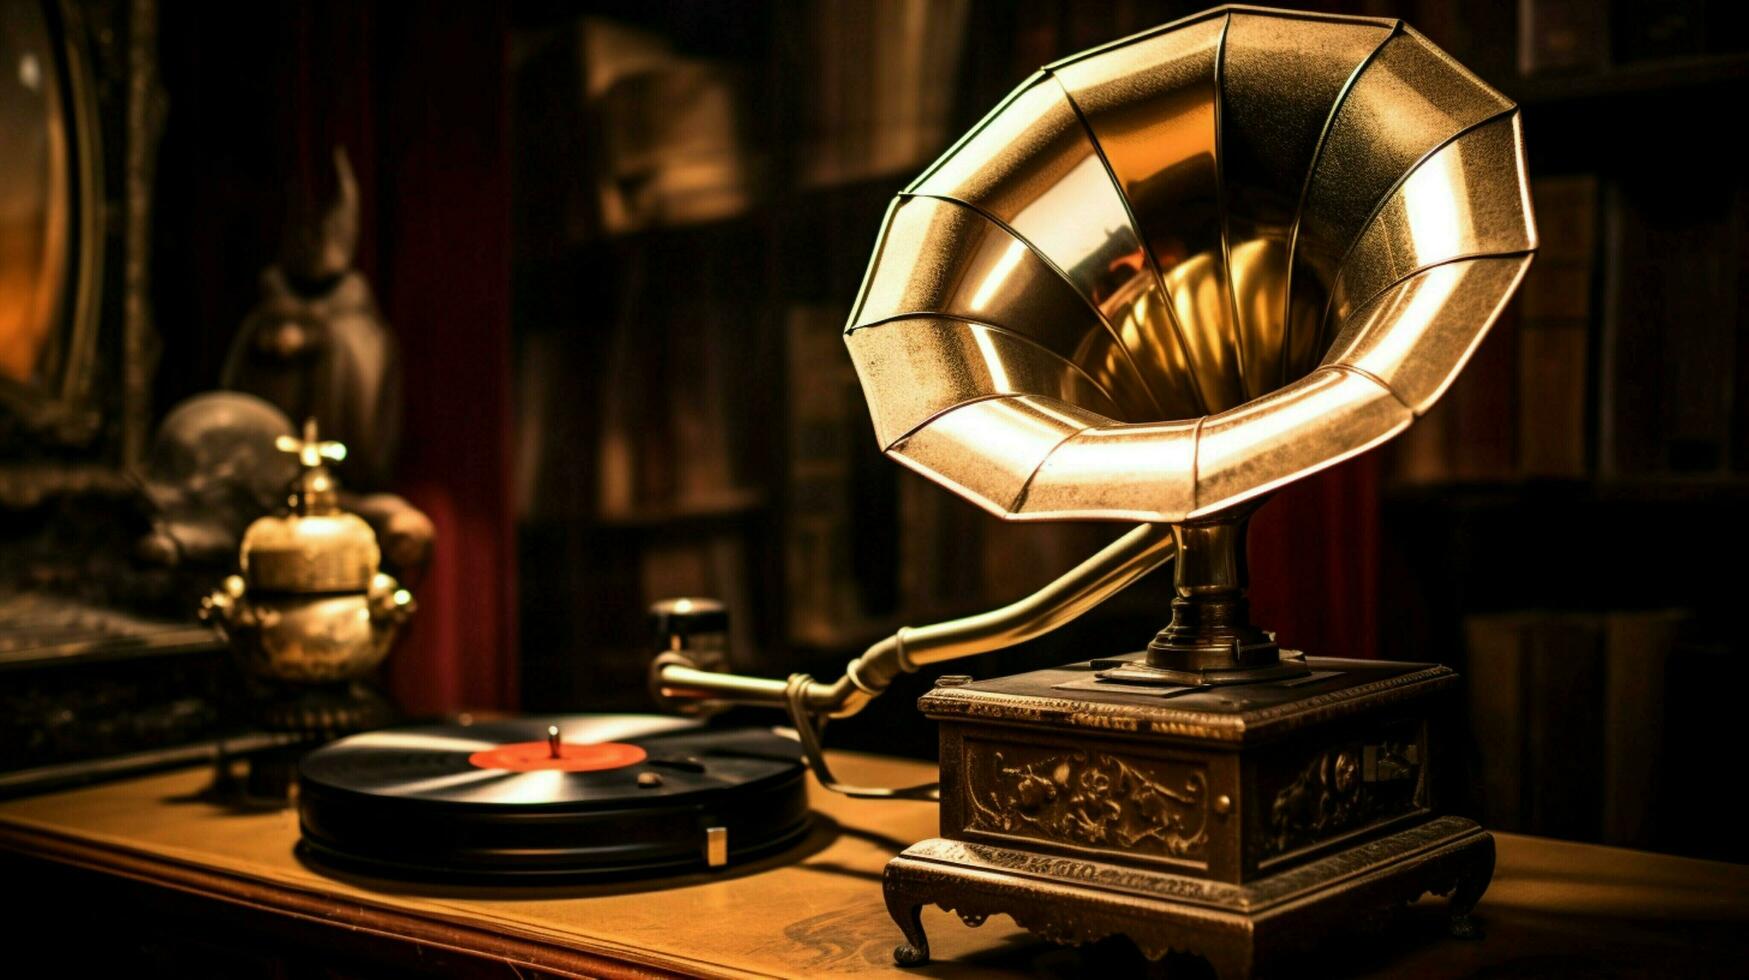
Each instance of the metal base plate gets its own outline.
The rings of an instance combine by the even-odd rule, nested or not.
[[[928,944],[921,922],[921,907],[934,903],[976,927],[991,915],[1008,914],[1023,927],[1053,942],[1076,945],[1113,935],[1127,935],[1150,960],[1185,951],[1207,959],[1221,978],[1245,977],[1288,954],[1314,947],[1328,934],[1353,926],[1360,917],[1412,901],[1425,893],[1450,894],[1455,934],[1465,934],[1468,915],[1492,879],[1494,839],[1471,820],[1444,816],[1256,881],[1240,885],[1003,847],[935,838],[912,846],[886,865],[884,890],[889,911],[907,939],[893,953],[900,965],[913,966],[928,961]]]
[[[1193,670],[1181,670],[1154,666],[1139,658],[1129,658],[1091,661],[1099,681],[1154,686],[1212,687],[1260,683],[1304,677],[1311,673],[1303,654],[1295,651],[1281,651],[1279,662],[1260,667],[1216,667]]]

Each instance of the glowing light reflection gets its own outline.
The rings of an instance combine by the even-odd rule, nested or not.
[[[982,312],[988,309],[992,300],[999,295],[1001,288],[1013,273],[1029,249],[1021,242],[1017,240],[1011,242],[975,291],[969,302],[970,308],[976,312]]]
[[[548,803],[560,798],[568,773],[561,770],[551,769],[518,773],[512,778],[484,784],[471,796],[475,801],[506,803]],[[502,777],[502,771],[493,773]]]
[[[1390,304],[1402,311],[1393,317],[1388,314],[1375,322],[1386,324],[1384,330],[1374,326],[1368,328],[1373,335],[1373,348],[1364,358],[1368,361],[1380,361],[1393,367],[1408,360],[1442,310],[1456,292],[1466,266],[1441,266],[1426,273],[1405,293]],[[1370,368],[1376,374],[1388,374],[1389,370]]]
[[[346,744],[360,748],[421,751],[473,753],[497,747],[497,743],[476,739],[467,739],[416,732],[381,731],[353,735]]]
[[[475,783],[504,777],[506,770],[492,770],[481,769],[472,771],[456,773],[408,783],[397,786],[397,792],[417,794],[428,793],[465,787]]]
[[[1462,171],[1460,149],[1455,145],[1424,162],[1405,182],[1402,196],[1409,235],[1415,256],[1443,257],[1458,254],[1464,242],[1466,226],[1465,217],[1470,209],[1467,190]]]
[[[991,377],[992,389],[1001,392],[1011,392],[1015,390],[1000,354],[995,347],[993,337],[990,331],[974,327],[972,334],[975,343],[978,348]]]

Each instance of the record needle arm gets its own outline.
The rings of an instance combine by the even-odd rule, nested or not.
[[[693,702],[781,707],[814,718],[847,717],[857,713],[902,673],[914,672],[924,666],[1009,647],[1055,630],[1096,606],[1175,556],[1175,541],[1170,524],[1141,524],[1057,579],[1023,599],[988,612],[920,627],[905,627],[874,644],[848,664],[844,676],[832,683],[819,682],[805,674],[796,674],[784,681],[703,670],[688,653],[684,630],[666,629],[669,648],[652,663],[652,689],[664,703]],[[668,608],[694,600],[674,600],[661,605]]]

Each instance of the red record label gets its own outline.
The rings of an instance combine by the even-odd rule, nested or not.
[[[543,740],[508,744],[474,753],[469,757],[469,763],[478,768],[525,772],[548,770],[572,772],[600,771],[621,768],[643,761],[647,756],[646,750],[638,745],[615,742],[587,743],[560,743],[558,757],[554,757],[549,742]]]

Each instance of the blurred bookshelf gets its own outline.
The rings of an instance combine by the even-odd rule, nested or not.
[[[1720,121],[1749,96],[1749,21],[1735,4],[1601,4],[1525,1],[1516,4],[1443,6],[1420,28],[1520,103],[1541,249],[1518,295],[1440,404],[1384,453],[1382,650],[1454,664],[1465,676],[1466,693],[1457,724],[1467,763],[1445,788],[1492,827],[1744,861],[1749,849],[1724,823],[1677,791],[1703,780],[1707,765],[1696,753],[1736,710],[1746,672],[1734,558],[1749,540],[1749,175],[1718,149]],[[1485,43],[1490,34],[1515,38],[1513,48]]]
[[[840,334],[890,198],[1025,76],[1052,59],[1204,9],[1208,3],[1044,0],[786,0],[547,3],[514,4],[512,118],[523,705],[531,710],[645,710],[646,603],[665,594],[710,593],[731,606],[735,667],[766,674],[838,672],[844,658],[893,629],[1011,601],[1073,564],[1123,528],[1004,525],[880,457]],[[1381,453],[1379,650],[1389,658],[1446,662],[1472,675],[1452,728],[1465,757],[1441,791],[1495,827],[1680,851],[1706,840],[1714,857],[1749,859],[1742,837],[1667,792],[1698,771],[1692,747],[1744,677],[1730,560],[1749,540],[1749,175],[1727,148],[1730,109],[1749,97],[1749,15],[1730,4],[1685,0],[1665,4],[1360,0],[1298,7],[1404,19],[1521,103],[1542,249],[1519,296],[1434,411]],[[1156,575],[1084,623],[951,671],[989,674],[1140,646],[1163,624],[1170,583]],[[834,741],[930,756],[935,734],[910,708],[929,676],[905,684],[835,732]]]
[[[512,144],[516,151],[516,317],[519,351],[518,497],[524,706],[531,709],[648,710],[644,673],[651,652],[642,610],[657,597],[685,593],[716,595],[730,606],[734,665],[773,676],[800,669],[835,675],[847,657],[894,630],[1013,601],[1076,563],[1123,528],[1006,526],[881,457],[841,335],[890,199],[986,111],[1045,60],[1187,13],[1186,6],[1148,2],[1087,11],[1065,2],[1007,4],[977,0],[827,0],[710,5],[669,3],[520,4],[515,9]],[[1140,646],[1160,627],[1168,585],[1157,582],[1085,627],[968,665],[987,673],[1075,658],[1077,644]],[[924,675],[835,731],[834,741],[932,756],[935,733],[909,716]]]

